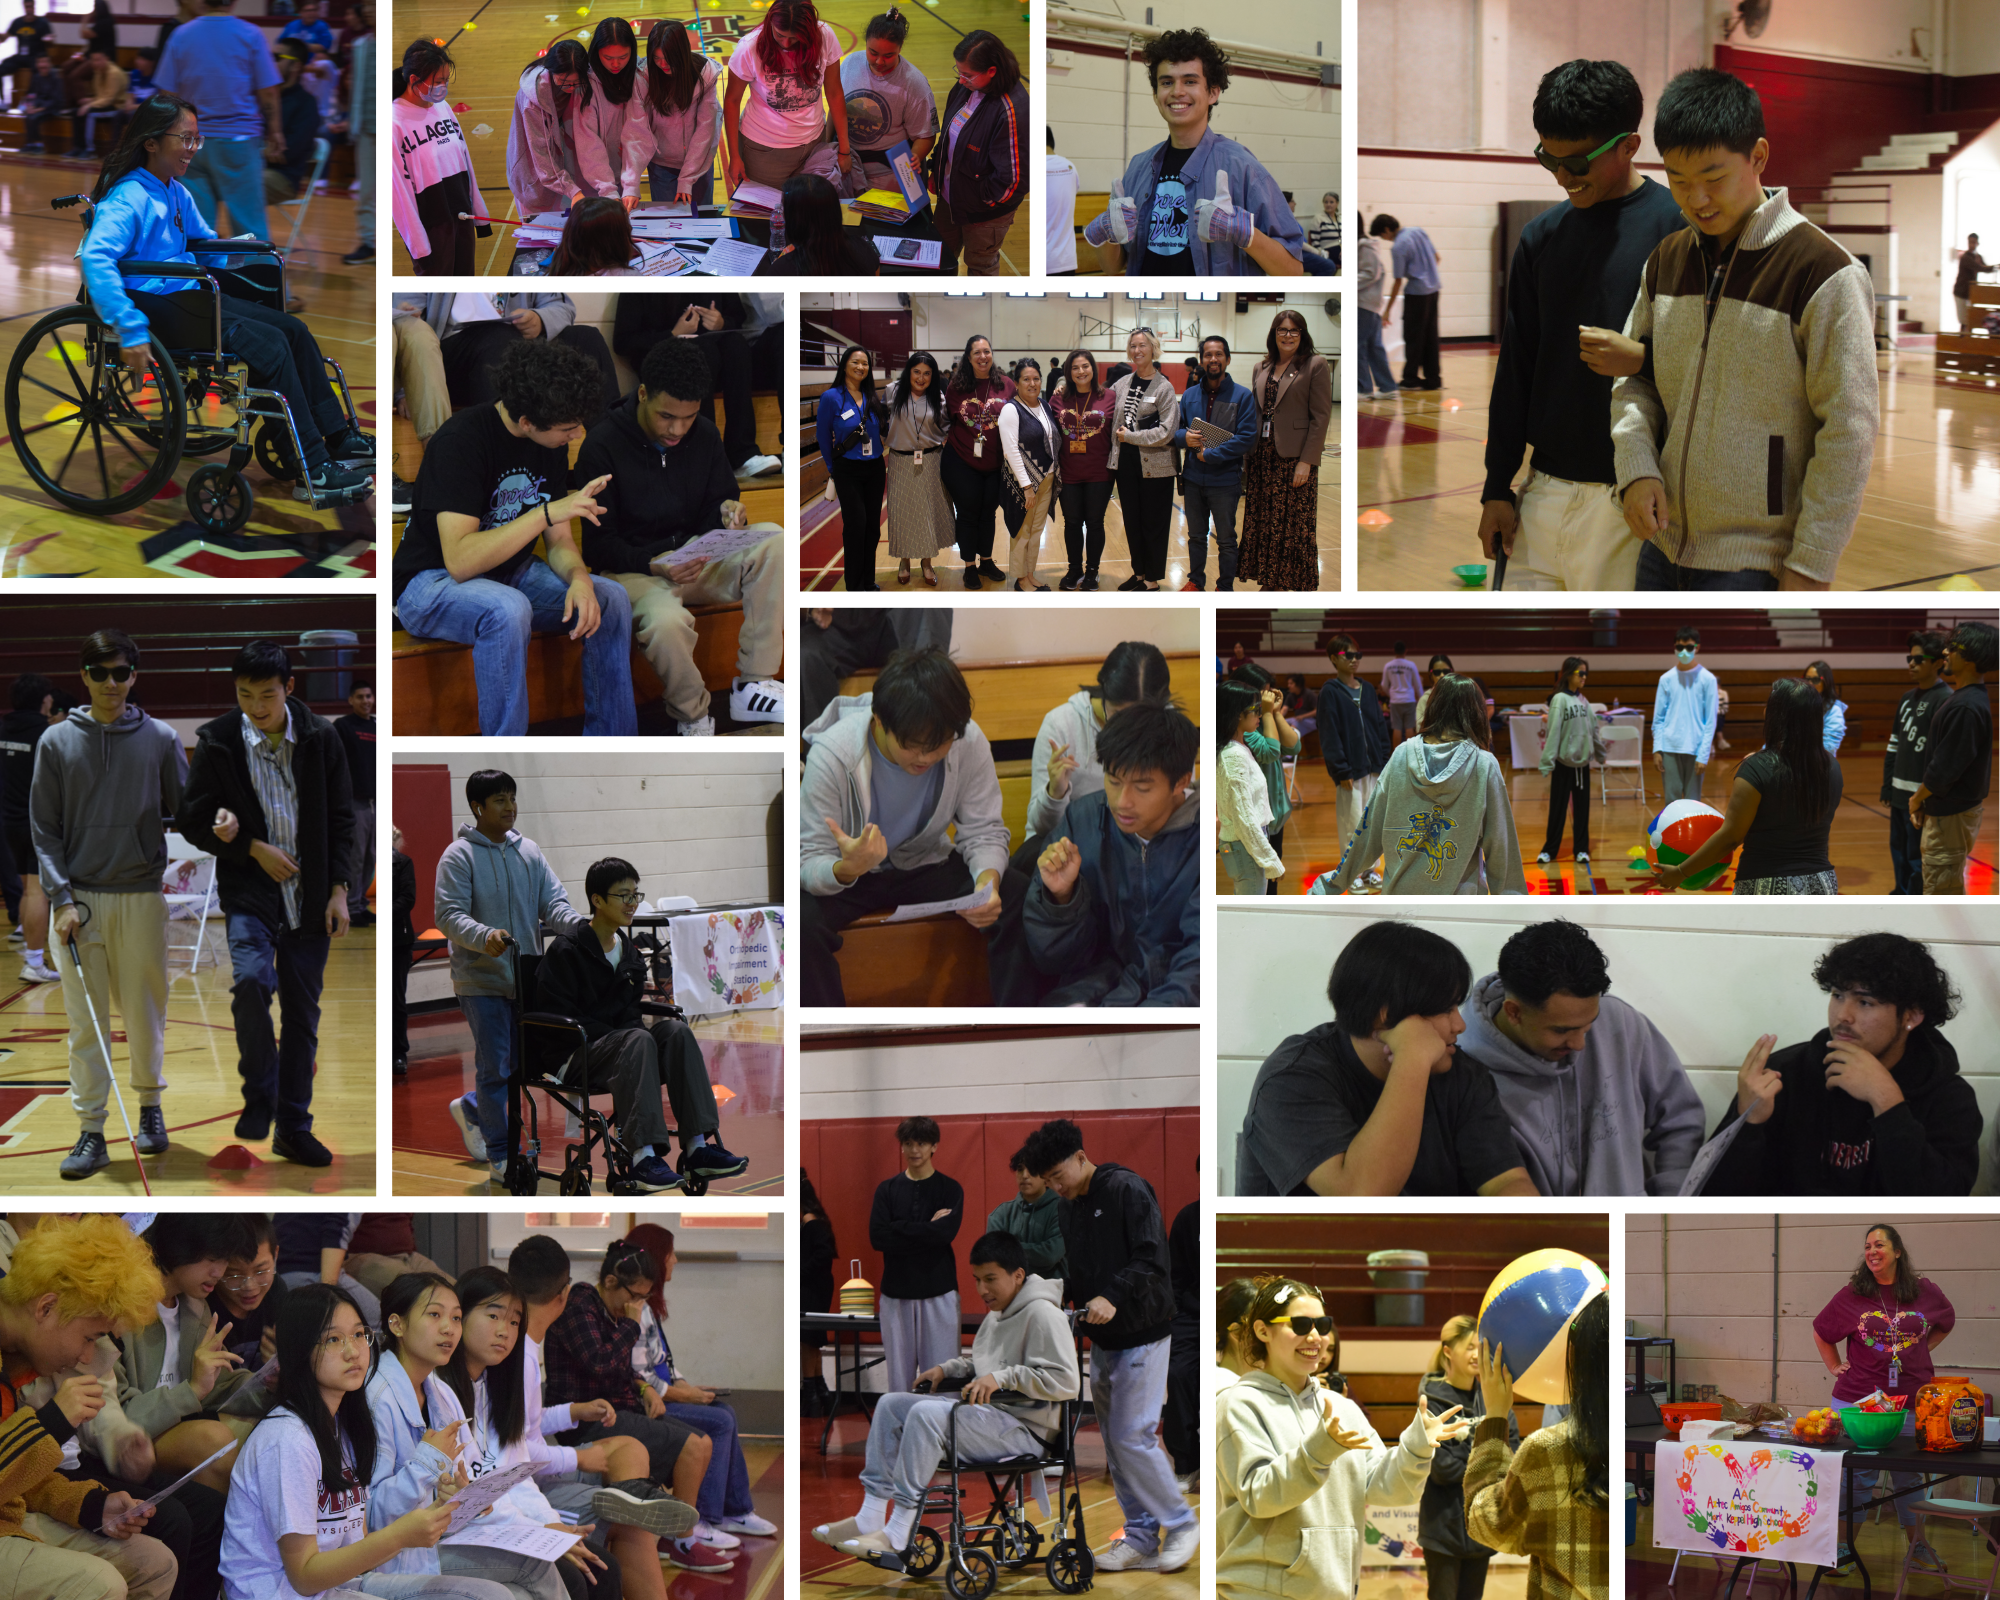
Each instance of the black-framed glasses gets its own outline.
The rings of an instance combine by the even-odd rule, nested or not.
[[[636,905],[643,902],[643,894],[637,890],[629,892],[613,893],[606,897],[626,905]]]
[[[1552,173],[1564,172],[1577,177],[1586,176],[1592,163],[1627,137],[1632,137],[1632,133],[1623,133],[1613,137],[1589,153],[1558,157],[1551,154],[1538,142],[1534,151],[1535,159]]]
[[[1288,1325],[1294,1334],[1302,1338],[1314,1333],[1324,1337],[1331,1335],[1335,1326],[1334,1319],[1329,1314],[1316,1317],[1295,1315],[1277,1319],[1273,1327]]]
[[[102,683],[108,680],[121,684],[128,683],[136,669],[126,664],[111,666],[93,664],[83,669],[87,677],[94,683]]]

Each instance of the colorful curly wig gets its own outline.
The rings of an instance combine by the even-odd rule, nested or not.
[[[13,1307],[26,1307],[49,1293],[56,1294],[58,1314],[66,1321],[87,1317],[110,1317],[124,1330],[145,1326],[156,1320],[161,1275],[147,1246],[114,1214],[93,1214],[74,1219],[47,1218],[19,1241],[5,1277],[0,1279],[0,1300]]]

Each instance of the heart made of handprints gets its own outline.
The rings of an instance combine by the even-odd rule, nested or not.
[[[1794,1465],[1807,1475],[1805,1487],[1808,1498],[1795,1518],[1782,1521],[1778,1535],[1758,1531],[1745,1539],[1716,1527],[1694,1501],[1692,1470],[1685,1467],[1674,1480],[1681,1494],[1681,1510],[1689,1526],[1719,1549],[1753,1555],[1782,1539],[1802,1539],[1817,1508],[1818,1483],[1811,1473],[1816,1460],[1810,1453],[1783,1449],[1758,1449],[1744,1461],[1726,1446],[1718,1444],[1692,1445],[1684,1451],[1684,1461],[1692,1463],[1703,1451],[1719,1460],[1737,1483],[1746,1486],[1776,1461]]]
[[[1892,1315],[1878,1309],[1864,1311],[1859,1319],[1858,1330],[1865,1344],[1877,1350],[1900,1350],[1911,1347],[1925,1334],[1928,1325],[1926,1317],[1919,1311],[1900,1311]]]

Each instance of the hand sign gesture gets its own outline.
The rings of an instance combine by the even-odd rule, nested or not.
[[[1328,1436],[1343,1450],[1368,1450],[1373,1448],[1374,1442],[1367,1433],[1345,1429],[1340,1420],[1340,1414],[1331,1391],[1321,1390],[1318,1397],[1319,1407]]]
[[[872,822],[867,823],[857,837],[845,833],[834,818],[828,816],[826,820],[840,853],[840,866],[850,875],[843,881],[852,882],[881,864],[889,853],[886,840],[878,825]]]
[[[1045,889],[1058,904],[1068,904],[1074,893],[1080,872],[1080,853],[1074,841],[1067,837],[1059,837],[1044,850],[1038,860],[1038,870]]]
[[[1443,1412],[1433,1415],[1429,1410],[1427,1398],[1420,1393],[1418,1398],[1417,1419],[1421,1424],[1428,1444],[1434,1449],[1440,1442],[1459,1438],[1471,1431],[1471,1421],[1462,1417],[1462,1406],[1454,1406]]]
[[[224,1348],[224,1343],[234,1324],[218,1325],[219,1318],[212,1313],[205,1333],[194,1355],[193,1369],[188,1381],[193,1392],[205,1401],[223,1372],[242,1364],[240,1357]]]
[[[1048,765],[1047,789],[1050,796],[1059,799],[1068,795],[1070,775],[1077,769],[1079,763],[1067,744],[1058,744],[1052,747]]]
[[[1738,1075],[1737,1109],[1744,1122],[1755,1125],[1769,1120],[1775,1105],[1775,1100],[1783,1085],[1782,1076],[1767,1065],[1777,1037],[1772,1033],[1759,1036],[1744,1061]]]

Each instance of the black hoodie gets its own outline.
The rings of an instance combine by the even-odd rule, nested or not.
[[[1978,1172],[1982,1116],[1950,1043],[1933,1027],[1912,1033],[1893,1074],[1906,1100],[1877,1118],[1866,1103],[1824,1083],[1824,1063],[1832,1037],[1822,1029],[1811,1041],[1773,1053],[1768,1066],[1784,1078],[1771,1115],[1764,1123],[1743,1127],[1702,1190],[1709,1195],[1771,1195],[1884,1196],[1969,1194]],[[1738,1119],[1733,1097],[1717,1136]]]
[[[573,481],[580,484],[609,473],[611,481],[596,497],[606,509],[598,523],[582,522],[582,557],[599,574],[646,573],[652,559],[722,525],[722,502],[737,498],[737,483],[715,424],[702,416],[679,444],[663,450],[645,435],[637,418],[636,390],[591,429],[578,455]]]
[[[10,827],[25,828],[29,825],[29,806],[36,747],[50,724],[37,706],[11,711],[0,723],[0,764],[4,765],[4,820]],[[17,864],[24,871],[36,870],[29,864]]]
[[[1922,778],[1931,795],[1924,807],[1925,814],[1942,817],[1961,814],[1987,798],[1992,747],[1992,716],[1988,688],[1982,680],[1957,690],[1934,711],[1929,728],[1929,744]]]
[[[1134,1349],[1169,1337],[1174,1304],[1168,1249],[1160,1208],[1151,1185],[1139,1174],[1109,1161],[1095,1166],[1088,1191],[1078,1199],[1061,1201],[1060,1213],[1067,1263],[1064,1297],[1079,1309],[1100,1295],[1118,1309],[1110,1323],[1078,1325],[1097,1345],[1109,1350]]]
[[[251,842],[270,839],[269,829],[251,779],[240,711],[232,710],[197,729],[196,744],[175,824],[187,841],[217,857],[216,882],[225,913],[253,915],[275,930],[287,927],[282,889],[252,857]],[[298,698],[288,700],[294,740],[291,767],[298,808],[294,853],[301,873],[300,926],[304,932],[324,931],[323,915],[333,882],[344,882],[358,905],[362,887],[352,883],[354,818],[350,779],[340,736],[331,722],[316,715]],[[213,821],[222,807],[240,819],[235,839],[225,843],[213,831]]]
[[[1496,1552],[1470,1538],[1466,1525],[1463,1480],[1474,1440],[1470,1431],[1462,1438],[1440,1442],[1435,1448],[1430,1471],[1419,1506],[1419,1537],[1422,1548],[1429,1553],[1458,1560],[1487,1558]],[[1485,1415],[1483,1393],[1475,1380],[1470,1395],[1450,1385],[1440,1373],[1425,1377],[1419,1388],[1434,1417],[1456,1406],[1463,1408],[1461,1420],[1474,1424]],[[1520,1436],[1517,1418],[1509,1415],[1509,1450],[1519,1448]]]
[[[538,972],[534,1009],[576,1018],[594,1043],[612,1032],[644,1026],[640,1005],[647,964],[625,929],[617,932],[621,958],[615,968],[608,960],[593,924],[585,919],[570,926],[550,942]]]

